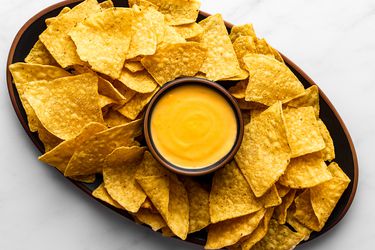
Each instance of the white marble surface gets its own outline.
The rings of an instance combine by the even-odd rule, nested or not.
[[[299,248],[300,249],[374,249],[375,225],[375,96],[375,2],[371,0],[355,1],[351,0],[331,1],[318,0],[312,1],[300,0],[202,0],[202,10],[212,13],[221,12],[225,19],[236,24],[253,22],[257,32],[301,67],[316,81],[329,97],[346,123],[355,143],[359,159],[360,173],[359,189],[351,209],[341,223],[324,236]],[[54,170],[37,161],[38,153],[24,132],[15,115],[8,96],[5,77],[5,66],[9,48],[13,38],[21,26],[34,14],[57,1],[53,0],[0,0],[0,72],[1,76],[0,105],[0,249],[68,249],[77,250],[88,249],[92,250],[139,249],[200,249],[194,245],[176,240],[163,238],[147,229],[133,224],[90,199]]]

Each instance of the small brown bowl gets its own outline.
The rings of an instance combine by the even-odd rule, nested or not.
[[[161,164],[168,169],[178,174],[193,176],[205,175],[214,171],[222,167],[234,158],[241,144],[244,131],[244,126],[241,112],[236,100],[234,99],[226,89],[219,84],[202,78],[190,77],[183,77],[169,82],[161,87],[151,100],[146,110],[144,121],[144,134],[147,146],[154,157]],[[185,168],[174,165],[162,156],[159,152],[153,141],[151,133],[151,117],[155,106],[163,95],[177,87],[184,86],[187,85],[199,85],[207,87],[214,90],[224,97],[230,105],[235,113],[237,125],[237,135],[234,144],[228,153],[218,161],[211,165],[200,168]]]

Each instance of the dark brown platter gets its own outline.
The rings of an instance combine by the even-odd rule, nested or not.
[[[358,166],[357,157],[353,143],[349,133],[345,125],[337,111],[324,93],[320,89],[320,116],[326,125],[330,132],[334,142],[336,150],[336,161],[351,180],[351,182],[341,198],[322,231],[312,233],[309,240],[310,241],[325,233],[332,228],[344,217],[351,205],[356,192],[358,181]],[[7,69],[10,64],[23,61],[34,44],[37,40],[40,33],[46,28],[45,19],[58,15],[62,8],[67,6],[73,7],[83,0],[73,0],[71,1],[63,1],[53,5],[41,11],[26,22],[17,34],[10,49],[7,64]],[[27,119],[9,70],[7,70],[7,86],[12,104],[20,122],[27,134],[42,154],[44,152],[44,148],[36,133],[31,132],[28,127]],[[126,211],[117,209],[91,196],[91,192],[101,181],[99,177],[94,184],[86,184],[76,181],[70,179],[70,181],[92,198],[95,199],[114,211],[131,220],[134,220]],[[284,60],[287,65],[301,81],[306,88],[316,83],[309,77],[296,65],[282,54]],[[205,245],[206,232],[203,230],[188,236],[187,241],[201,245]],[[113,0],[116,7],[127,7],[127,1],[121,0]],[[199,15],[199,21],[210,15],[201,11]],[[228,30],[234,25],[226,22]]]

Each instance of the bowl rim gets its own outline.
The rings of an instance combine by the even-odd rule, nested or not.
[[[11,45],[8,56],[6,67],[6,77],[8,92],[12,105],[21,124],[27,134],[33,143],[42,154],[44,150],[34,135],[34,133],[29,130],[27,122],[23,118],[21,111],[17,104],[17,98],[18,94],[14,91],[11,73],[9,70],[9,65],[12,64],[13,59],[16,48],[20,39],[31,24],[44,15],[58,8],[60,8],[70,4],[75,4],[84,0],[65,0],[49,6],[43,9],[29,19],[19,30],[15,36]],[[357,154],[351,137],[347,128],[344,122],[334,106],[325,94],[313,80],[298,66],[283,54],[279,52],[287,66],[293,69],[312,86],[315,85],[318,87],[320,96],[326,103],[332,111],[339,122],[349,143],[354,167],[353,172],[354,176],[352,181],[353,185],[348,201],[342,211],[328,227],[326,227],[324,233],[320,233],[312,239],[315,239],[329,231],[341,221],[348,211],[352,204],[358,187],[359,171]],[[68,178],[71,182],[85,193],[103,205],[120,214],[130,219],[132,219],[129,214],[119,209],[117,209],[106,203],[94,197],[84,184],[69,178]],[[188,237],[187,240],[195,244],[203,245],[202,241],[197,239]],[[209,13],[199,10],[199,14],[205,17],[212,16]],[[224,20],[224,22],[227,28],[233,28],[233,24]],[[303,244],[306,242],[304,241],[299,244]]]
[[[244,130],[244,123],[242,118],[242,114],[237,102],[227,90],[218,83],[203,78],[195,77],[181,77],[166,83],[161,87],[148,103],[144,117],[143,128],[145,140],[149,150],[155,159],[162,165],[174,173],[189,176],[196,176],[205,175],[217,170],[224,166],[232,160],[240,147],[243,138]],[[156,105],[164,95],[173,89],[188,85],[196,85],[203,86],[216,91],[219,94],[224,97],[227,102],[231,107],[236,117],[237,131],[236,138],[232,147],[229,152],[216,162],[208,166],[200,168],[185,168],[177,166],[170,162],[158,151],[156,146],[153,142],[150,125],[152,118],[152,113]]]

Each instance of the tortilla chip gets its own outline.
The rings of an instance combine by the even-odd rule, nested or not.
[[[172,230],[167,226],[165,227],[163,227],[162,230],[162,235],[165,237],[172,237],[176,235],[172,232]]]
[[[99,4],[102,9],[104,9],[113,8],[114,6],[113,2],[110,0],[106,0],[104,1]]]
[[[107,107],[115,104],[117,103],[112,99],[106,96],[100,95],[99,96],[99,101],[98,99],[99,105],[99,107],[103,110],[105,108],[109,108]]]
[[[25,97],[35,112],[42,125],[52,134],[64,140],[68,140],[77,136],[85,125],[91,122],[96,122],[103,123],[103,120],[98,102],[99,97],[97,89],[97,77],[89,73],[80,75],[60,78],[50,81],[43,80],[30,83],[25,91]]]
[[[323,157],[323,160],[326,161],[332,161],[335,157],[335,150],[333,141],[327,128],[322,120],[318,119],[318,123],[319,129],[324,141],[325,145],[326,145],[325,148],[320,151]]]
[[[34,132],[37,131],[40,124],[38,119],[33,109],[25,97],[24,93],[26,89],[30,82],[42,80],[52,80],[71,75],[66,71],[57,67],[44,65],[20,63],[16,63],[9,66],[9,70],[12,75],[14,84],[15,84],[21,101],[27,116],[30,131]]]
[[[206,49],[201,44],[194,42],[187,42],[185,43],[179,43],[166,45],[162,46],[158,49],[154,55],[150,56],[146,56],[140,61],[143,65],[159,84],[162,85],[167,82],[172,80],[180,76],[193,76],[197,73],[206,57]]]
[[[126,61],[124,67],[134,73],[137,72],[144,70],[144,68],[142,64],[140,62],[136,61],[132,62],[134,61]]]
[[[147,209],[141,208],[138,212],[133,215],[140,221],[140,222],[150,226],[151,227],[153,231],[157,231],[162,228],[166,227],[166,224],[164,220],[161,216],[161,215],[157,213],[153,213],[151,210]]]
[[[104,121],[108,128],[109,126],[109,128],[113,127],[126,124],[131,122],[131,120],[127,118],[117,111],[115,110],[110,109],[105,115],[104,117]]]
[[[288,208],[290,207],[294,200],[296,192],[296,190],[290,190],[286,196],[282,199],[282,204],[274,209],[274,216],[276,220],[277,220],[279,224],[284,224],[286,223],[287,213]]]
[[[77,53],[75,44],[74,43],[68,34],[72,28],[92,14],[99,12],[101,9],[99,5],[96,0],[87,0],[77,5],[68,12],[62,15],[49,25],[45,31],[39,36],[39,38],[57,62],[64,68],[76,64],[80,65],[84,64],[80,59]],[[86,36],[86,41],[89,41],[88,37]],[[93,42],[89,42],[90,45]],[[90,51],[91,53],[94,51]]]
[[[57,16],[53,17],[52,17],[45,19],[45,23],[47,27],[48,26],[56,20],[58,20],[58,18],[67,13],[72,9],[68,7],[64,7]]]
[[[273,185],[264,195],[258,198],[257,199],[260,204],[265,208],[268,208],[280,205],[282,202],[282,200],[278,193],[278,192],[275,185]]]
[[[61,172],[64,173],[69,161],[73,155],[75,150],[86,140],[94,134],[98,133],[106,129],[106,127],[99,123],[88,123],[76,137],[69,140],[63,142],[51,150],[44,154],[37,159],[52,166],[56,168]]]
[[[108,193],[106,189],[105,188],[104,183],[101,183],[92,193],[92,195],[96,198],[101,200],[119,209],[124,209],[121,205],[114,200],[112,198]]]
[[[309,239],[310,233],[311,235],[312,230],[308,228],[299,222],[294,216],[295,210],[295,206],[292,205],[287,211],[287,214],[286,221],[293,229],[299,233],[304,235],[305,236],[304,239],[305,241]]]
[[[238,37],[245,36],[249,36],[253,38],[254,39],[256,39],[256,35],[252,24],[245,24],[243,25],[233,26],[229,35],[232,42],[233,43],[236,41]]]
[[[312,106],[314,109],[316,117],[319,118],[320,107],[319,104],[319,90],[317,86],[313,85],[305,90],[304,93],[297,97],[287,102],[286,105],[290,107],[296,107],[294,108],[303,107]]]
[[[98,77],[98,93],[101,95],[106,96],[110,98],[116,102],[122,102],[125,98],[109,81],[101,77]]]
[[[183,182],[187,192],[189,201],[189,229],[188,233],[192,233],[200,230],[204,228],[210,224],[209,203],[209,192],[204,189],[199,183],[195,181],[191,178],[184,178]]]
[[[244,99],[237,99],[237,102],[241,110],[264,110],[268,107],[262,104],[255,102],[249,101],[251,102],[249,102]]]
[[[40,124],[38,120],[37,121],[39,124],[38,129],[37,127],[39,139],[41,140],[44,146],[45,150],[45,152],[47,152],[51,150],[61,143],[62,141],[61,139],[55,136],[48,131]]]
[[[193,39],[199,37],[203,34],[203,28],[198,24],[194,22],[193,23],[174,26],[174,29],[185,39]]]
[[[311,204],[314,212],[319,222],[319,231],[323,228],[325,224],[339,200],[349,184],[350,180],[346,174],[340,168],[337,163],[333,162],[328,166],[328,169],[331,173],[333,177],[332,179],[328,181],[314,187],[310,189],[311,200]]]
[[[34,45],[25,59],[26,64],[27,63],[36,64],[49,65],[58,66],[58,64],[56,61],[49,52],[44,45],[39,39]]]
[[[254,245],[252,249],[256,250],[260,250],[265,249],[263,250],[274,249],[292,249],[300,243],[303,239],[304,235],[297,233],[292,231],[286,226],[278,224],[276,220],[270,219],[269,229],[267,233],[263,239]]]
[[[165,168],[161,166],[159,162],[156,161],[153,157],[150,152],[146,151],[144,155],[143,159],[138,169],[136,174],[136,178],[141,178],[145,177],[158,176],[168,175],[169,173]]]
[[[218,249],[235,244],[237,242],[243,237],[249,235],[256,229],[258,225],[261,221],[264,216],[266,211],[264,208],[259,211],[240,217],[224,221],[214,224],[210,225],[208,232],[207,241],[204,249]]]
[[[235,157],[237,163],[243,174],[257,197],[261,197],[279,178],[284,172],[290,160],[290,150],[286,136],[281,107],[281,103],[278,102],[265,111],[254,117],[252,117],[250,123],[245,126],[244,137],[240,148]]]
[[[69,32],[69,34],[77,47],[77,52],[81,60],[88,62],[94,70],[107,75],[115,79],[119,78],[122,69],[125,61],[125,56],[128,51],[130,42],[132,37],[132,29],[131,31],[133,14],[131,9],[121,8],[111,8],[92,15],[80,23]]]
[[[248,72],[246,70],[242,69],[241,69],[239,74],[235,76],[227,78],[221,79],[223,81],[238,81],[247,79],[249,76]]]
[[[126,117],[132,120],[136,119],[139,114],[144,108],[156,93],[159,89],[160,88],[156,88],[154,92],[150,93],[144,93],[146,94],[139,93],[135,94],[130,100],[129,102],[125,103],[122,107],[118,108],[118,112],[119,112]]]
[[[121,73],[119,80],[129,88],[139,93],[150,93],[154,91],[158,85],[150,74],[146,71],[141,71],[133,73],[130,71],[124,68]]]
[[[94,174],[90,174],[92,175],[87,175],[77,176],[69,177],[70,179],[81,182],[90,184],[95,182],[96,178],[96,175]]]
[[[205,73],[207,78],[213,81],[219,80],[232,77],[239,75],[241,71],[234,49],[227,32],[226,27],[222,18],[221,14],[216,14],[205,19],[199,23],[204,30],[204,32],[201,39],[201,43],[208,48],[207,57],[204,62],[200,69],[201,72]]]
[[[119,93],[120,92],[124,99],[119,102],[122,104],[124,104],[128,102],[137,92],[134,91],[127,87],[121,82],[117,80],[116,80],[112,82],[112,86],[113,85]]]
[[[256,53],[257,51],[256,44],[252,36],[241,36],[237,38],[233,44],[233,49],[234,47],[235,52],[241,68],[246,69],[246,66],[244,61],[243,58],[246,54],[252,53]]]
[[[89,174],[100,173],[102,170],[105,158],[116,148],[123,146],[128,147],[137,144],[134,140],[134,137],[141,135],[142,120],[138,120],[133,122],[108,129],[94,135],[84,142],[77,148],[70,161],[65,171],[64,175],[67,176],[84,175]]]
[[[142,158],[145,148],[134,146],[132,147],[119,147],[106,157],[103,169],[103,179],[106,189],[113,199],[115,200],[128,211],[134,213],[138,212],[142,204],[146,200],[146,195],[135,179],[135,174],[138,166]]]
[[[262,206],[255,197],[249,185],[234,161],[230,163],[216,172],[213,178],[211,191],[209,201],[210,199],[210,219],[212,223],[216,223],[222,221],[246,215],[260,210]]]
[[[258,54],[261,54],[269,56],[273,58],[274,58],[274,55],[271,47],[264,38],[260,39],[257,39],[255,40],[256,44],[256,49]]]
[[[329,180],[333,177],[330,174],[320,152],[317,152],[292,159],[285,172],[279,179],[280,184],[287,186],[291,188],[299,189],[312,187]]]
[[[170,44],[183,43],[187,41],[176,31],[174,27],[167,25],[165,25],[164,28],[164,36],[162,42],[159,46],[162,46],[168,44]]]
[[[314,110],[310,105],[309,107],[291,108],[284,110],[285,124],[287,135],[289,145],[291,149],[291,153],[292,157],[298,157],[307,154],[319,151],[325,148],[325,144],[322,136],[320,132],[319,126],[315,116]]]
[[[320,231],[320,227],[319,222],[315,214],[311,204],[310,193],[310,189],[306,189],[303,193],[296,197],[295,202],[295,209],[296,207],[294,214],[293,214],[296,219],[305,226],[315,231]]]
[[[243,58],[248,70],[250,74],[250,80],[246,90],[246,95],[245,100],[258,102],[268,106],[270,106],[278,101],[285,101],[301,94],[305,91],[303,86],[297,78],[286,65],[268,56],[255,54],[248,54]]]
[[[282,185],[278,182],[276,182],[275,185],[277,190],[280,197],[283,198],[290,190],[290,188]]]

